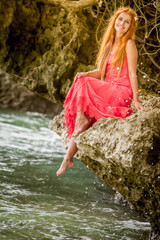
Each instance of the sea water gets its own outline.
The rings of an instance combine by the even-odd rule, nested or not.
[[[64,175],[57,177],[56,172],[60,165],[66,150],[63,145],[59,136],[48,128],[50,119],[41,114],[28,112],[24,113],[6,110],[1,110],[0,113],[0,240],[47,240],[51,239],[60,240],[123,240],[146,240],[150,230],[149,223],[140,218],[137,213],[132,210],[127,206],[117,204],[114,200],[114,196],[115,192],[82,164],[79,160],[74,159],[75,164],[74,168],[68,170]]]

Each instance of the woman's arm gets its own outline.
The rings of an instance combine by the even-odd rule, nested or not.
[[[138,110],[142,108],[144,108],[143,107],[139,101],[138,96],[138,83],[136,74],[137,68],[137,64],[138,52],[134,40],[128,40],[128,41],[126,45],[126,51],[128,63],[129,76],[131,84],[131,85],[133,92],[133,97],[135,108]]]
[[[88,72],[78,72],[75,77],[74,80],[78,77],[82,76],[86,76],[96,78],[101,78],[101,71],[98,69],[93,70]]]

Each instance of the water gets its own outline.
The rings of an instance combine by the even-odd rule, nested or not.
[[[91,172],[80,162],[75,159],[75,167],[71,169],[63,176],[57,177],[56,172],[65,154],[65,150],[58,135],[48,129],[49,119],[40,114],[34,113],[23,113],[4,110],[0,112],[0,211],[0,240],[32,240],[36,239],[41,240],[48,240],[52,239],[61,240],[124,240],[145,240],[149,233],[150,225],[127,207],[114,202],[114,191],[98,178],[95,174]]]

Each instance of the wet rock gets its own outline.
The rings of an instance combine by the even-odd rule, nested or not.
[[[77,153],[77,158],[86,166],[108,184],[121,194],[129,203],[130,207],[138,211],[140,215],[146,218],[150,223],[154,233],[160,229],[160,149],[160,98],[153,96],[143,97],[142,95],[141,99],[145,107],[139,111],[135,111],[130,116],[125,119],[115,118],[104,118],[100,119],[90,128],[75,138],[79,150]],[[57,132],[65,143],[69,141],[66,138],[67,135],[62,112],[59,116],[56,116],[50,124],[50,129]]]
[[[116,192],[114,198],[116,203],[121,203],[119,204],[127,205],[128,203],[126,199],[117,191]]]
[[[160,231],[151,231],[150,236],[149,234],[149,239],[147,240],[160,240]]]

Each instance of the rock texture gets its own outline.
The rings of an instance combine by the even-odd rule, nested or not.
[[[124,1],[113,1],[83,0],[79,1],[59,0],[0,0],[0,68],[11,75],[13,80],[28,88],[30,91],[34,92],[51,101],[62,104],[75,75],[79,71],[87,71],[95,68],[95,58],[99,47],[98,43],[103,30],[106,26],[106,21],[115,7]],[[146,103],[146,108],[137,113],[132,114],[128,119],[101,119],[92,127],[75,139],[79,148],[79,152],[77,156],[87,167],[95,172],[101,178],[117,190],[129,201],[131,205],[150,221],[153,229],[152,238],[158,234],[160,223],[159,192],[160,178],[159,143],[160,139],[159,132],[159,98],[151,97]],[[140,52],[139,57],[140,61],[138,65],[144,78],[139,78],[141,87],[160,93],[159,74],[159,64],[158,49],[159,45],[158,26],[158,19],[159,5],[157,0],[147,5],[143,2],[139,0],[137,1],[126,1],[125,3],[136,9],[140,15],[140,22],[137,39]],[[52,128],[66,139],[66,132],[64,131],[63,118],[61,114],[59,117],[54,120]],[[147,69],[148,76],[144,73]],[[152,75],[152,80],[148,75]],[[148,15],[150,19],[148,23]]]
[[[95,48],[95,39],[94,32],[89,34],[86,30],[90,23],[90,29],[94,29],[98,23],[98,22],[94,25],[90,22],[91,18],[88,18],[80,12],[70,11],[59,3],[55,1],[45,1],[1,0],[0,5],[0,68],[13,76],[13,80],[25,86],[31,91],[35,92],[53,102],[62,103],[71,83],[73,79],[73,75],[78,71],[89,70],[94,67],[90,65],[94,58]]]
[[[137,112],[132,113],[128,118],[124,119],[116,118],[100,119],[90,128],[75,138],[79,150],[76,157],[88,168],[116,190],[129,202],[130,206],[136,210],[150,222],[153,230],[152,237],[157,235],[159,238],[160,224],[160,145],[160,98],[153,96],[145,98],[141,97],[144,104],[144,108]],[[63,120],[63,113],[62,113],[54,118],[49,127],[54,131],[61,135],[64,142],[68,143],[66,131]]]
[[[47,115],[47,117],[53,117],[58,114],[62,111],[62,105],[56,104],[28,90],[23,86],[22,86],[17,83],[15,83],[9,75],[4,73],[5,72],[0,71],[0,108],[4,108],[24,111],[37,112],[42,113]]]
[[[13,80],[27,87],[29,90],[37,93],[43,97],[54,102],[63,103],[66,94],[73,80],[75,74],[79,71],[87,71],[95,68],[95,58],[98,50],[100,38],[106,26],[107,21],[115,7],[121,6],[121,1],[111,1],[106,3],[106,1],[90,0],[73,1],[65,0],[30,0],[26,1],[22,0],[0,0],[0,68],[12,75]],[[128,1],[124,3],[136,8],[138,15],[142,14],[137,32],[137,45],[140,50],[138,67],[142,73],[140,78],[141,87],[160,93],[158,47],[159,47],[157,38],[158,34],[156,31],[154,22],[158,20],[153,17],[145,7],[141,9],[142,5],[141,1]],[[151,13],[159,11],[158,4],[156,0],[154,5],[152,2],[149,6]],[[146,27],[146,22],[149,17],[150,21]],[[151,52],[151,56],[143,50]],[[150,34],[145,33],[146,28]],[[153,63],[158,65],[156,69]],[[140,6],[138,11],[137,3]],[[153,30],[151,23],[153,23]]]

